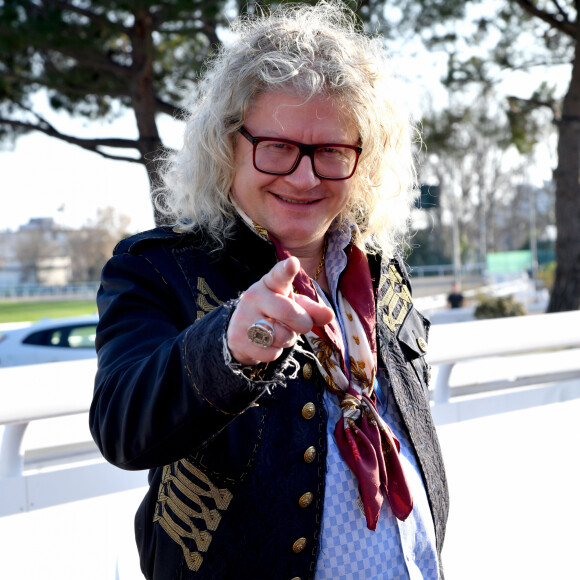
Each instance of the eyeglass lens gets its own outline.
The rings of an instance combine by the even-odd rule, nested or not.
[[[320,177],[337,178],[342,178],[352,175],[357,159],[356,151],[351,148],[337,145],[322,146],[315,149],[312,157],[315,171]],[[285,173],[291,171],[299,157],[300,151],[298,146],[285,142],[273,140],[265,140],[258,143],[255,149],[255,166],[260,170],[272,173]]]

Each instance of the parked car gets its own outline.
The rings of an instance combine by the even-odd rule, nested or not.
[[[95,348],[95,337],[98,314],[84,316],[59,319],[46,319],[24,327],[8,330],[0,331],[0,368],[11,366],[92,358],[96,357]]]

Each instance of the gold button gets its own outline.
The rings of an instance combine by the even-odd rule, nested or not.
[[[312,367],[310,363],[305,363],[302,369],[303,377],[308,380],[312,377]]]
[[[295,541],[292,547],[294,553],[298,553],[302,551],[306,546],[307,542],[306,538],[302,537]]]
[[[298,503],[301,508],[305,508],[309,506],[312,503],[313,499],[313,495],[311,492],[307,492],[301,496]]]
[[[424,353],[426,353],[428,348],[428,346],[426,342],[422,337],[418,337],[417,340],[417,344],[420,350]]]
[[[308,419],[310,419],[315,416],[316,408],[314,404],[315,403],[309,402],[303,406],[302,410],[302,414],[303,418]]]
[[[316,456],[316,450],[314,446],[309,446],[304,453],[304,461],[307,463],[312,463],[314,460]]]

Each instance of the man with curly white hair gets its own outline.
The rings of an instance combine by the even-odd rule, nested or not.
[[[209,65],[187,118],[183,148],[167,158],[157,202],[169,225],[121,241],[103,271],[98,300],[100,319],[97,333],[98,369],[90,418],[92,433],[105,458],[123,469],[150,469],[150,488],[136,516],[136,534],[143,574],[149,579],[335,579],[339,578],[442,579],[441,555],[448,508],[447,480],[429,406],[428,321],[415,309],[400,254],[416,189],[411,147],[412,126],[399,101],[381,39],[367,36],[357,28],[354,14],[339,1],[308,6],[283,5],[271,13],[242,19],[233,26],[234,36]]]

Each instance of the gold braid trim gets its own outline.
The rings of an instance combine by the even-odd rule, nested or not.
[[[188,568],[193,571],[198,571],[203,561],[202,553],[207,551],[212,539],[212,532],[216,531],[221,520],[220,510],[225,512],[234,496],[229,490],[217,488],[207,476],[185,458],[164,467],[153,521],[157,523],[182,549]],[[215,504],[216,509],[209,508],[202,498],[209,498]],[[197,551],[191,550],[191,546],[184,540],[194,540]],[[201,520],[205,525],[205,529],[200,530],[195,523]]]
[[[413,301],[406,285],[402,284],[402,277],[397,271],[394,265],[391,264],[387,274],[382,274],[379,285],[380,290],[387,286],[385,294],[378,302],[378,308],[382,315],[383,321],[392,332],[395,332],[399,326],[401,326],[408,312],[409,306]],[[400,291],[396,292],[395,285],[400,286]]]
[[[269,237],[268,232],[265,228],[254,221],[252,221],[252,224],[256,232],[264,239],[268,241],[269,241]]]
[[[199,277],[197,281],[197,290],[199,291],[196,302],[198,307],[196,320],[200,320],[205,315],[223,304],[223,301],[219,300],[213,291],[212,291],[207,282],[204,278]]]

